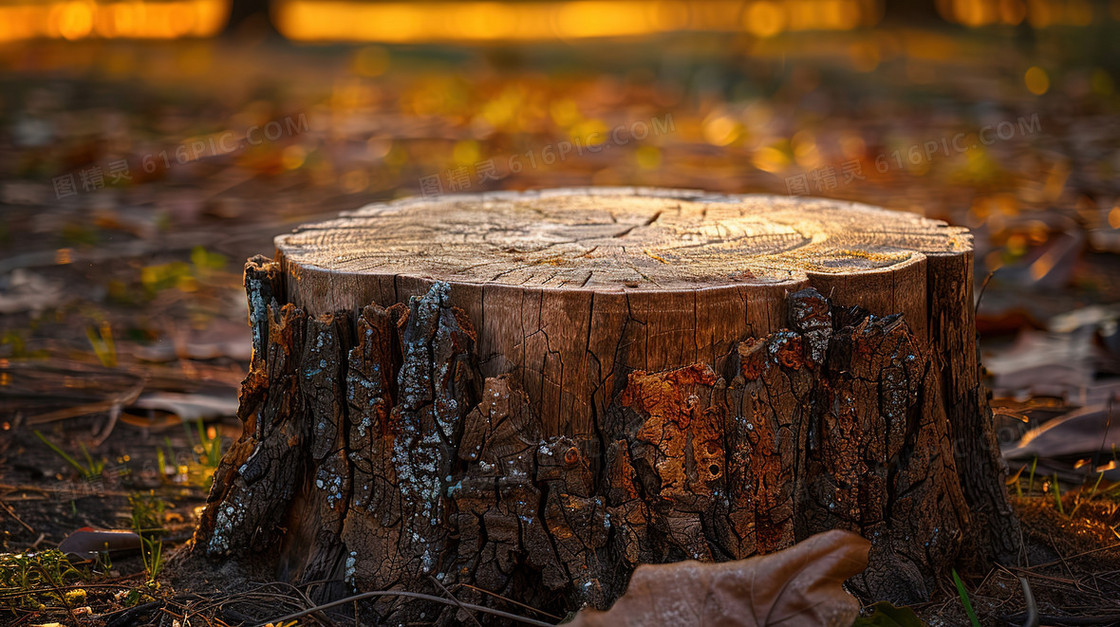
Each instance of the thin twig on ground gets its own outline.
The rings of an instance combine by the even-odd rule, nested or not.
[[[428,594],[406,591],[370,591],[320,605],[288,615],[260,623],[257,627],[264,627],[270,623],[275,624],[297,619],[315,612],[346,604],[352,602],[366,599],[391,596],[405,597],[425,600],[450,605],[459,605],[459,603],[440,597]],[[494,609],[467,603],[461,603],[464,608],[504,618],[525,624],[541,627],[555,627],[552,623],[541,621]]]

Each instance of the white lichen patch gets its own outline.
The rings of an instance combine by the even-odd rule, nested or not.
[[[245,511],[241,500],[238,496],[234,496],[219,507],[215,517],[214,527],[207,545],[207,552],[211,555],[228,555],[231,548],[231,533],[243,524],[245,517]],[[252,499],[251,491],[247,498]]]
[[[327,492],[327,506],[333,508],[341,500],[342,496],[343,478],[338,475],[332,475],[326,468],[320,468],[317,473],[315,484],[317,488]]]
[[[397,427],[391,454],[392,465],[396,470],[396,483],[402,502],[409,504],[412,519],[405,542],[411,541],[413,554],[420,561],[421,571],[432,573],[441,550],[440,541],[445,532],[440,526],[444,518],[444,502],[453,478],[449,473],[451,460],[447,444],[455,431],[460,411],[451,383],[457,340],[452,334],[457,333],[447,306],[449,287],[446,283],[435,283],[423,298],[411,298],[409,322],[404,334],[402,362],[397,379],[398,394],[393,420]]]
[[[267,303],[264,296],[265,283],[249,274],[246,284],[248,298],[249,316],[252,338],[253,356],[254,360],[262,354],[266,332],[267,316]]]
[[[357,555],[357,551],[350,551],[345,563],[344,580],[348,583],[352,583],[356,573]]]

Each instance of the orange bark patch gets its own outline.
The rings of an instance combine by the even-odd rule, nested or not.
[[[652,461],[661,481],[661,498],[688,500],[696,495],[711,496],[713,482],[722,476],[724,461],[722,420],[718,419],[722,408],[711,406],[712,389],[718,378],[708,365],[696,364],[685,368],[657,374],[631,373],[628,385],[620,400],[624,407],[631,407],[647,415],[647,419],[636,434],[637,440],[652,445],[656,452]]]

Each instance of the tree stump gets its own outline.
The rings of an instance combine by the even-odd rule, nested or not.
[[[777,550],[830,527],[852,530],[872,540],[871,567],[849,583],[863,598],[910,602],[927,598],[952,565],[1016,559],[1021,535],[1007,500],[975,343],[972,244],[968,231],[909,214],[838,201],[765,196],[723,196],[672,190],[581,189],[415,199],[376,205],[278,237],[276,260],[256,257],[245,266],[254,354],[239,406],[245,432],[221,461],[192,553],[256,565],[294,582],[329,581],[324,598],[356,590],[453,591],[461,601],[502,604],[479,589],[561,614],[585,604],[604,608],[621,594],[636,564],[690,559],[729,560]],[[388,597],[374,609],[385,622],[449,620],[455,609]]]

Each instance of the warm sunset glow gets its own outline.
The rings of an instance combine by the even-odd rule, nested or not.
[[[752,2],[747,8],[744,22],[747,30],[753,34],[763,37],[776,35],[784,29],[786,16],[781,5],[777,2],[768,1]]]
[[[229,9],[228,0],[171,0],[164,2],[123,1],[119,2],[95,2],[91,0],[66,0],[68,1],[19,4],[0,4],[0,42],[36,38],[56,38],[73,40],[91,37],[111,38],[164,39],[184,37],[207,37],[215,35],[225,23]]]
[[[684,1],[592,0],[541,2],[355,2],[332,0],[280,0],[275,14],[279,30],[290,39],[309,41],[337,40],[394,42],[570,39],[631,36],[680,31],[746,32],[762,37],[798,30],[843,30],[875,24],[882,15],[881,3],[875,0],[794,0],[789,2],[717,0]]]
[[[946,20],[972,27],[977,27],[1001,24],[1008,25],[1017,25],[1026,20],[1032,27],[1041,28],[1051,26],[1087,26],[1100,16],[1096,15],[1093,3],[1088,0],[937,0],[938,11]]]

